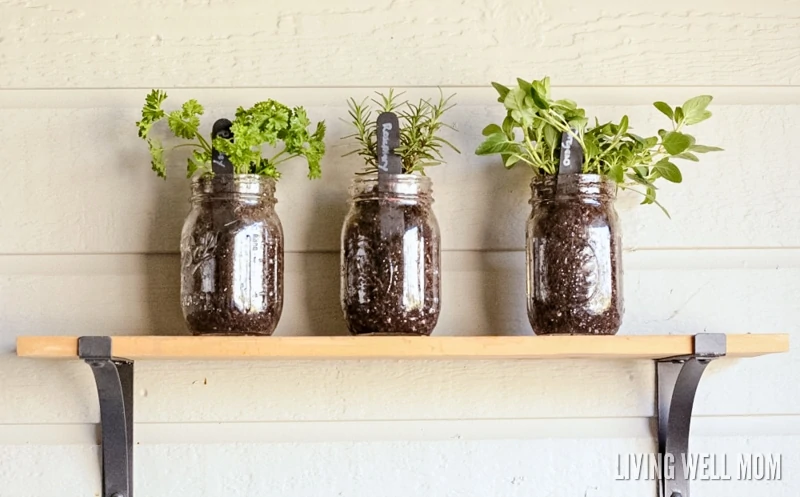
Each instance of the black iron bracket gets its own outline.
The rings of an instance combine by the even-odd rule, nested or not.
[[[691,420],[696,391],[704,371],[711,360],[725,356],[727,352],[726,335],[703,333],[694,336],[694,351],[691,355],[661,359],[656,362],[657,387],[658,445],[661,464],[661,473],[659,479],[659,497],[690,497],[688,476],[685,470],[683,462],[689,453],[689,441]]]
[[[106,336],[79,337],[78,344],[78,355],[92,368],[97,388],[100,408],[101,426],[102,476],[103,486],[102,497],[133,497],[133,386],[134,374],[132,361],[112,357],[111,338]]]

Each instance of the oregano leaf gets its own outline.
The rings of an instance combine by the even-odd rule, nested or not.
[[[503,131],[501,127],[496,124],[488,124],[482,131],[482,135],[485,136],[489,136],[493,134],[499,133],[503,133]]]
[[[506,108],[507,109],[512,111],[516,110],[519,111],[525,109],[525,97],[529,94],[523,90],[519,88],[514,88],[508,92],[503,102]]]
[[[502,124],[502,129],[504,133],[505,133],[509,140],[513,140],[515,138],[514,133],[514,128],[515,124],[512,117],[511,118],[510,113],[504,120]]]
[[[674,115],[672,108],[666,103],[661,101],[658,101],[653,104],[658,110],[671,119],[673,119]]]
[[[526,93],[530,92],[532,87],[531,83],[526,81],[526,80],[519,78],[517,78],[517,82],[519,87],[520,88]]]
[[[674,112],[674,121],[679,124],[683,123],[685,119],[685,115],[684,110],[680,107],[676,107],[675,111]]]
[[[687,150],[692,144],[692,138],[689,136],[679,132],[674,131],[670,132],[667,132],[663,138],[663,145],[665,150],[671,155],[677,155]]]
[[[678,167],[674,164],[666,159],[662,159],[662,160],[656,163],[653,168],[660,176],[668,181],[675,183],[680,183],[682,180],[682,175]]]
[[[724,149],[717,147],[713,146],[697,145],[693,145],[688,149],[692,152],[699,153],[705,153],[719,151],[723,151]]]
[[[499,83],[493,82],[491,84],[495,89],[498,93],[499,96],[497,101],[503,103],[506,97],[510,90],[509,88]]]
[[[479,145],[475,151],[476,155],[488,155],[498,153],[511,153],[517,151],[518,145],[514,142],[508,141],[504,133],[496,133],[489,136]]]
[[[711,117],[709,112],[708,117],[704,117],[707,108],[713,99],[713,97],[709,95],[699,95],[701,96],[694,97],[688,100],[683,104],[682,108],[685,115],[685,122],[687,125],[696,123]]]
[[[687,151],[680,154],[675,155],[674,158],[678,158],[692,161],[697,162],[699,162],[699,158],[695,155],[692,153]]]
[[[699,113],[686,117],[685,121],[684,121],[686,125],[693,125],[699,123],[708,119],[712,117],[712,113],[706,110]]]
[[[629,124],[629,119],[627,115],[624,115],[620,123],[617,133],[618,136],[624,135],[627,132]]]
[[[560,138],[560,134],[554,127],[550,126],[546,126],[544,129],[544,137],[545,141],[550,148],[554,150],[558,147],[558,141]]]
[[[549,104],[544,96],[535,90],[532,90],[531,95],[533,99],[533,102],[539,109],[546,110],[550,108]]]
[[[621,164],[615,164],[609,168],[609,176],[617,183],[622,183],[624,180],[624,170]]]

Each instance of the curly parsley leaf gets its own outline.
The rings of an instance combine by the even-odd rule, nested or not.
[[[191,157],[188,158],[187,171],[187,178],[194,176],[199,170],[206,174],[211,172],[210,164],[211,162],[211,154],[205,150],[194,150]]]
[[[212,149],[199,133],[200,120],[199,116],[203,114],[203,107],[195,100],[190,100],[183,104],[180,110],[176,110],[168,113],[161,108],[167,97],[166,92],[154,89],[145,98],[145,103],[142,109],[142,119],[136,123],[139,137],[145,140],[148,145],[151,157],[151,167],[159,177],[166,178],[165,150],[160,140],[150,136],[154,125],[158,122],[166,118],[169,129],[178,137],[195,141],[181,146],[190,146],[200,150],[196,150],[188,162],[187,172],[190,177],[199,170],[207,171]]]
[[[309,137],[308,146],[304,148],[302,154],[306,159],[308,163],[308,179],[315,179],[321,177],[321,159],[324,155],[326,149],[324,141],[324,137],[326,130],[325,122],[319,122],[314,133]]]
[[[159,177],[166,178],[166,166],[164,158],[164,149],[160,141],[155,138],[147,139],[147,142],[151,156],[151,169],[156,172]]]
[[[192,99],[184,103],[181,109],[169,113],[168,118],[168,126],[176,136],[186,139],[194,139],[199,133],[200,120],[199,116],[204,113],[204,109],[196,100]]]
[[[273,100],[258,102],[249,109],[239,107],[231,127],[233,139],[216,138],[212,141],[214,147],[229,158],[236,174],[259,174],[278,179],[280,174],[276,166],[283,162],[298,156],[306,157],[309,168],[309,178],[318,178],[321,174],[320,162],[325,150],[324,140],[325,126],[323,122],[318,123],[313,134],[308,129],[311,123],[304,109],[300,106],[293,109]],[[166,178],[165,150],[160,140],[149,137],[154,124],[166,118],[168,127],[176,137],[192,141],[176,147],[194,147],[193,152],[187,160],[187,178],[199,173],[211,174],[212,145],[199,131],[204,108],[194,99],[186,101],[179,109],[167,113],[161,108],[168,95],[160,90],[152,90],[146,97],[142,112],[142,119],[136,123],[140,137],[147,142],[151,156],[151,166],[159,177]],[[285,147],[272,158],[264,158],[262,149],[264,145],[277,146],[281,141]]]
[[[139,137],[145,139],[148,137],[150,130],[155,123],[165,117],[165,112],[160,106],[167,97],[166,92],[154,89],[146,96],[144,105],[142,111],[142,119],[136,122]]]
[[[231,127],[233,141],[216,138],[213,143],[214,148],[227,155],[234,167],[234,171],[239,174],[258,174],[280,179],[278,165],[293,158],[303,156],[308,163],[309,171],[308,177],[312,179],[321,177],[321,159],[325,151],[324,139],[325,127],[323,122],[318,123],[313,134],[307,129],[311,124],[306,112],[302,107],[290,108],[273,100],[259,102],[249,109],[239,108]],[[281,142],[284,148],[270,158],[263,157],[262,145],[278,146]]]

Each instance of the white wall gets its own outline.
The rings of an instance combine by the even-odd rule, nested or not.
[[[714,119],[697,127],[703,142],[727,149],[685,169],[683,186],[664,185],[660,195],[674,219],[625,197],[618,202],[625,229],[626,333],[789,332],[800,342],[800,208],[795,153],[800,127],[800,1],[677,0],[669,2],[548,0],[204,1],[0,0],[0,105],[4,173],[0,217],[0,497],[91,496],[100,492],[95,426],[99,414],[90,370],[80,363],[22,360],[14,357],[14,337],[21,334],[182,334],[176,250],[189,188],[179,165],[163,183],[150,172],[146,148],[132,126],[147,88],[166,87],[173,102],[195,96],[209,108],[205,123],[265,97],[307,106],[311,117],[328,121],[329,134],[323,181],[307,183],[300,164],[289,165],[278,192],[288,251],[286,304],[278,335],[345,334],[338,306],[337,238],[345,208],[346,186],[359,161],[340,157],[346,150],[345,99],[391,85],[406,87],[410,95],[434,96],[436,84],[459,93],[452,119],[461,132],[452,138],[465,153],[432,172],[444,247],[444,304],[437,335],[529,334],[524,308],[523,221],[527,215],[528,175],[522,168],[506,173],[496,160],[472,156],[483,125],[503,114],[487,83],[551,75],[560,95],[577,99],[603,118],[628,113],[639,130],[657,130],[659,115],[648,103],[661,98],[676,103],[701,92],[715,94]],[[471,496],[638,497],[656,494],[654,482],[615,482],[617,455],[652,450],[654,365],[646,361],[364,362],[141,362],[136,365],[136,493],[140,496],[267,496],[316,497]],[[696,482],[696,495],[796,497],[800,464],[799,354],[795,345],[788,355],[713,363],[699,390],[692,448],[698,452],[783,454],[783,482]]]

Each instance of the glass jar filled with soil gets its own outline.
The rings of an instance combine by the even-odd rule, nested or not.
[[[621,236],[618,218],[614,205],[616,184],[598,175],[575,174],[558,176],[539,176],[532,181],[532,212],[527,222],[526,243],[528,315],[534,331],[538,335],[563,334],[613,335],[619,330],[623,313],[621,245]]]
[[[213,177],[201,177],[192,182],[192,209],[183,226],[181,242],[182,283],[181,294],[183,313],[190,331],[196,335],[271,335],[279,321],[283,304],[283,271],[284,243],[281,223],[275,211],[275,180],[257,175],[234,175],[220,174]]]
[[[407,174],[398,174],[385,177],[367,176],[354,179],[350,191],[350,209],[344,224],[341,239],[341,304],[349,330],[353,335],[430,335],[437,323],[440,310],[440,232],[432,207],[431,180],[426,177]]]

